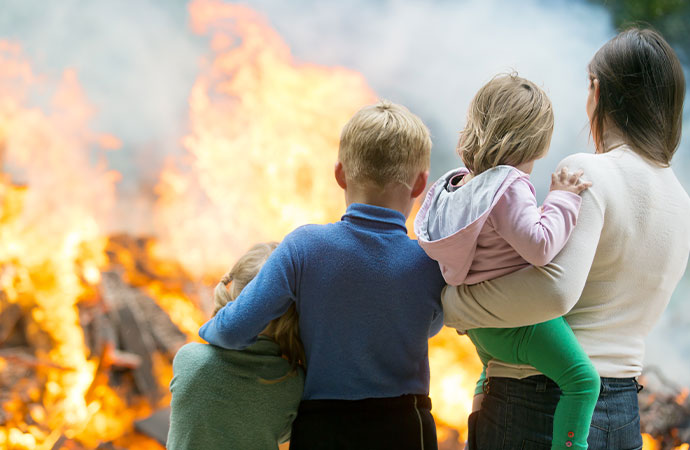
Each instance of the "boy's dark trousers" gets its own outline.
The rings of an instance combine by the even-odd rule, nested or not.
[[[307,400],[301,402],[297,417],[293,423],[289,450],[438,450],[435,424],[431,411],[431,399],[424,395],[405,395],[400,397],[390,398],[374,398],[359,400]]]

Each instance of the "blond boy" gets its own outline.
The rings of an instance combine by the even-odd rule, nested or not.
[[[236,299],[200,329],[200,336],[213,344],[228,348],[241,349],[251,344],[270,321],[284,313],[294,302],[299,313],[301,335],[305,350],[307,372],[302,403],[292,430],[291,449],[367,449],[388,448],[405,449],[436,449],[435,425],[430,410],[429,390],[428,339],[442,327],[442,311],[439,298],[444,282],[438,267],[407,234],[405,222],[415,200],[424,190],[428,176],[431,142],[428,130],[419,118],[402,106],[384,101],[361,109],[351,118],[342,131],[335,179],[345,192],[347,210],[340,221],[332,224],[303,226],[290,233],[272,254],[255,280]]]

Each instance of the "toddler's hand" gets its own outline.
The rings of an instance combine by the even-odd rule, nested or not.
[[[562,190],[578,194],[592,186],[591,182],[584,181],[579,178],[585,173],[581,169],[571,174],[566,167],[564,167],[559,171],[553,173],[551,182],[550,191],[557,190]]]

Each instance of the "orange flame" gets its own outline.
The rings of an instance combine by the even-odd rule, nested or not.
[[[690,392],[690,388],[689,390],[687,387],[682,389],[680,393],[676,396],[675,400],[677,404],[682,405],[687,401],[688,395]]]
[[[32,406],[29,413],[37,425],[27,425],[21,415],[23,404],[0,429],[0,435],[9,448],[32,448],[36,445],[53,442],[63,434],[71,436],[82,434],[100,406],[97,402],[86,403],[87,393],[96,375],[97,361],[88,359],[78,315],[77,304],[91,293],[100,276],[100,268],[107,262],[103,251],[106,241],[101,227],[113,202],[116,173],[107,171],[103,164],[93,167],[89,161],[89,147],[104,139],[112,143],[111,138],[85,131],[92,111],[85,100],[74,72],[66,70],[56,87],[36,76],[16,45],[0,41],[0,144],[3,168],[13,174],[14,182],[7,173],[0,175],[0,289],[6,301],[21,308],[27,321],[26,332],[30,340],[36,344],[37,372],[44,386],[44,392],[35,391],[30,400],[42,402]],[[43,93],[51,94],[49,103],[43,107],[31,106],[28,99]],[[16,186],[17,180],[26,186]]]
[[[458,336],[454,329],[444,327],[441,332],[430,341],[429,353],[431,377],[430,395],[433,402],[433,413],[438,425],[455,429],[460,433],[460,438],[464,441],[467,437],[467,418],[471,412],[475,386],[482,368],[474,346],[466,336]],[[440,440],[443,434],[439,433]]]
[[[646,433],[642,433],[643,443],[643,450],[660,450],[660,444],[650,435]]]
[[[358,108],[374,101],[375,97],[360,74],[341,68],[330,68],[294,62],[287,46],[257,13],[243,6],[212,0],[196,0],[190,6],[192,28],[197,32],[212,36],[213,57],[195,83],[190,96],[191,134],[183,140],[188,153],[189,173],[170,167],[161,174],[155,218],[161,242],[157,249],[158,254],[178,260],[195,276],[218,275],[228,268],[229,263],[256,241],[279,240],[295,227],[307,223],[324,223],[338,219],[343,210],[343,195],[333,178],[333,166],[336,161],[340,128]]]

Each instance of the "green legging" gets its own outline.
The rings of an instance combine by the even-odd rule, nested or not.
[[[600,392],[600,378],[589,358],[579,344],[571,328],[563,318],[557,318],[546,322],[530,326],[503,329],[493,328],[476,329],[468,331],[468,335],[477,348],[478,353],[485,367],[491,359],[497,359],[507,363],[518,364],[529,364],[555,382],[563,392],[555,412],[552,445],[552,450],[573,450],[587,449],[587,439],[593,412]]]

